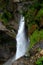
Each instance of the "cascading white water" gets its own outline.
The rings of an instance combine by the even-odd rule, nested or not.
[[[25,23],[24,18],[25,17],[21,16],[19,27],[18,32],[16,37],[17,45],[16,55],[12,58],[10,59],[4,64],[2,65],[12,65],[13,62],[23,56],[24,56],[27,50],[29,44],[28,43],[27,38],[26,40],[25,28]]]
[[[15,59],[17,59],[23,56],[24,55],[25,55],[28,45],[28,42],[26,38],[25,29],[25,23],[24,18],[25,17],[21,16],[20,25],[19,26],[18,33],[16,37],[17,43],[17,49]]]

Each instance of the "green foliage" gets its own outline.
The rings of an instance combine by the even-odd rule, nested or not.
[[[40,51],[43,49],[39,48],[36,50],[40,52]]]
[[[39,38],[39,31],[37,30],[35,30],[31,36],[30,34],[30,48],[32,48],[35,43],[38,42]]]
[[[29,25],[36,24],[36,20],[37,20],[37,24],[41,22],[39,22],[43,17],[43,0],[35,0],[31,0],[31,2],[32,4],[27,5],[24,7],[27,7],[27,10],[23,10],[23,14],[25,18],[25,21],[29,24],[27,24],[29,28],[31,26]],[[33,1],[33,3],[32,2]]]
[[[43,31],[42,29],[39,33],[40,40],[43,39]]]
[[[5,24],[9,22],[9,20],[11,20],[13,16],[11,13],[5,10],[3,13],[0,13],[0,20]]]
[[[25,12],[23,12],[24,17],[25,15],[25,20],[28,20],[28,22],[32,22],[34,19],[34,14],[33,14],[35,10],[33,7],[31,7]]]
[[[43,65],[43,57],[39,58],[36,62],[36,65]]]
[[[3,10],[5,8],[6,4],[3,0],[0,0],[0,10]]]
[[[13,20],[13,13],[12,13],[8,10],[6,9],[8,9],[8,5],[10,0],[0,0],[0,12],[1,10],[0,15],[0,20],[5,24],[7,24],[12,18]],[[12,5],[12,4],[11,3],[11,5]],[[9,5],[9,7],[10,7],[10,6]],[[12,6],[12,8],[13,8],[13,7]]]
[[[0,0],[0,10],[2,10],[6,9],[7,6],[9,2],[9,0]]]
[[[37,31],[39,30],[35,30],[31,36],[30,34],[30,48],[32,48],[34,44],[35,44],[41,40],[43,39],[43,30]]]
[[[30,34],[30,48],[32,48],[34,44],[38,42],[42,39],[43,39],[43,30],[38,31],[40,30],[38,29],[42,29],[40,27],[40,23],[43,18],[43,0],[31,0],[31,3],[33,4],[25,5],[25,6],[27,10],[23,10],[23,14],[25,18],[25,20],[29,30],[31,30],[32,25],[35,24],[37,25],[37,30],[36,28],[34,32],[34,29],[32,32],[34,33]]]
[[[43,8],[41,8],[37,14],[36,17],[36,19],[41,20],[43,16]]]
[[[23,14],[25,18],[25,21],[28,23],[26,23],[28,27],[29,31],[34,23],[35,24],[38,25],[37,29],[34,30],[36,31],[32,31],[34,32],[30,35],[30,48],[32,48],[34,44],[35,44],[41,40],[42,38],[43,40],[43,30],[41,30],[39,31],[38,29],[40,29],[40,25],[39,25],[41,21],[40,21],[43,17],[43,0],[32,0],[30,1],[34,3],[27,5],[25,5],[25,6],[27,10],[23,10]],[[36,22],[36,20],[37,20],[37,21]]]

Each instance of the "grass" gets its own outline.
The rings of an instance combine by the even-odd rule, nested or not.
[[[39,58],[36,62],[36,65],[43,65],[43,57]]]
[[[30,47],[31,49],[34,45],[35,44],[41,40],[43,39],[43,30],[37,31],[39,30],[35,30],[32,34],[31,36],[30,34]]]

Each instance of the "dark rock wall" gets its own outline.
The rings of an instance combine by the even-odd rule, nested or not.
[[[0,30],[0,61],[2,58],[2,61],[6,60],[5,61],[9,58],[15,54],[16,50],[16,40],[8,35],[3,31]]]

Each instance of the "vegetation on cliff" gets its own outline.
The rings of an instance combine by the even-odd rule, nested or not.
[[[43,0],[20,0],[25,2],[27,2],[27,4],[23,4],[22,11],[20,10],[25,18],[26,25],[28,26],[28,36],[30,38],[30,51],[33,48],[33,52],[31,51],[31,54],[30,55],[33,54],[34,55],[34,59],[32,58],[32,62],[34,59],[36,59],[37,56],[35,56],[35,54],[37,55],[36,51],[37,52],[37,49],[36,49],[37,48],[36,46],[39,46],[40,45],[40,46],[43,46],[43,41],[41,42],[42,43],[42,45],[40,44],[38,45],[39,42],[40,42],[40,40],[43,40]],[[4,53],[6,52],[7,55],[7,52],[10,52],[10,54],[8,54],[9,55],[11,54],[11,56],[15,54],[13,53],[14,51],[11,53],[12,50],[14,50],[14,47],[13,46],[15,46],[16,47],[16,44],[13,44],[16,43],[16,40],[14,41],[14,35],[15,34],[14,31],[16,31],[16,33],[18,32],[16,31],[18,27],[17,26],[15,23],[17,22],[14,20],[14,15],[16,14],[17,15],[18,14],[17,6],[15,6],[15,10],[14,10],[14,6],[16,4],[17,5],[18,3],[16,3],[14,5],[13,0],[0,0],[0,22],[2,22],[3,25],[6,27],[7,30],[10,32],[6,33],[6,31],[2,31],[0,30],[0,47],[2,51],[1,52],[4,50],[5,51]],[[42,62],[43,62],[43,57],[39,58],[35,63],[36,65],[42,65]],[[38,50],[40,50],[41,49],[41,47],[38,48]],[[2,57],[6,58],[5,56],[2,55]],[[43,51],[41,56],[43,56]],[[39,57],[39,54],[38,54],[38,57]],[[28,3],[29,1],[30,3]],[[18,19],[15,17],[16,19]],[[3,47],[3,49],[1,47]],[[6,49],[8,49],[8,51]],[[23,2],[20,2],[23,3]],[[11,48],[12,45],[12,48]],[[7,24],[9,24],[7,25]],[[7,43],[9,43],[7,44]],[[36,44],[36,46],[35,45]],[[7,47],[7,46],[9,46]],[[20,6],[20,5],[19,5]],[[16,10],[17,10],[17,11]],[[13,20],[13,21],[12,20]],[[13,33],[13,34],[12,33]],[[9,34],[10,34],[10,35]],[[11,36],[10,35],[11,35]],[[13,36],[12,36],[13,35]],[[12,36],[12,37],[11,36]],[[12,37],[13,37],[13,38]],[[35,47],[34,46],[35,46]],[[4,48],[5,47],[5,48]],[[34,48],[33,47],[34,47]],[[7,52],[6,51],[7,51]],[[39,51],[38,51],[39,52]],[[35,54],[34,53],[35,53]],[[33,57],[33,56],[32,56]],[[30,60],[31,60],[31,59]]]
[[[23,9],[23,14],[25,18],[26,23],[28,27],[28,33],[30,37],[30,47],[32,48],[33,45],[42,39],[43,39],[43,0],[31,0],[31,4],[25,5],[25,8],[27,9]]]
[[[11,2],[9,1],[11,0],[0,0],[0,21],[2,21],[5,25],[11,20],[14,18],[13,11],[13,6]]]
[[[36,65],[43,65],[43,57],[39,58],[36,62]]]

